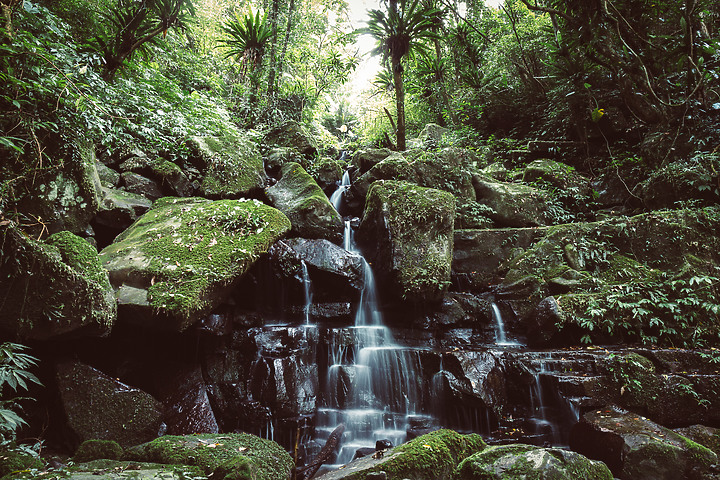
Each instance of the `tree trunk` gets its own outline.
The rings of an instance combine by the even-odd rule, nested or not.
[[[277,74],[282,75],[287,50],[289,42],[290,35],[292,28],[292,19],[294,11],[295,5],[295,0],[290,0],[287,17],[287,24],[282,49],[277,65]]]
[[[275,96],[276,92],[277,64],[276,52],[277,48],[278,19],[279,7],[279,0],[273,0],[270,17],[270,22],[272,26],[272,40],[270,52],[270,66],[267,83],[268,100],[269,104]]]
[[[397,133],[396,131],[397,149],[402,152],[406,150],[406,127],[404,101],[405,95],[404,90],[402,64],[398,61],[392,65],[396,97],[397,123]]]

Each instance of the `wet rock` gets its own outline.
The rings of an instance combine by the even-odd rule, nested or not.
[[[318,480],[332,480],[366,478],[370,473],[385,472],[391,479],[420,478],[448,479],[453,477],[456,468],[459,463],[469,456],[484,449],[486,445],[478,434],[463,435],[450,430],[439,430],[416,438],[402,445],[389,450],[377,458],[370,456],[355,460],[340,470],[322,475]]]
[[[255,201],[222,200],[213,202],[199,198],[173,199],[158,200],[154,207],[101,252],[100,256],[120,300],[120,312],[129,312],[125,320],[156,328],[182,331],[217,307],[229,294],[233,283],[279,238],[289,229],[290,225],[286,217],[279,211]]]
[[[590,460],[582,455],[558,448],[543,448],[529,445],[518,444],[510,445],[491,446],[463,460],[458,467],[456,478],[460,480],[536,480],[546,479],[561,480],[612,480],[613,476],[609,469],[601,462]]]
[[[30,239],[12,223],[8,222],[0,226],[0,263],[3,273],[0,277],[0,297],[4,299],[0,315],[0,327],[13,338],[36,339],[47,339],[60,335],[89,336],[103,336],[108,334],[116,319],[116,304],[108,280],[107,273],[102,267],[95,248],[81,238],[67,231],[50,236],[46,244]]]
[[[119,186],[120,180],[120,174],[111,168],[100,162],[96,161],[95,165],[98,173],[98,177],[100,180],[101,186],[105,188],[114,188]]]
[[[358,238],[368,247],[368,256],[380,283],[397,298],[416,303],[430,303],[440,301],[449,284],[453,245],[454,198],[447,192],[419,187],[406,182],[388,181],[377,181],[368,195],[365,215],[358,231]]]
[[[270,131],[263,140],[263,144],[274,145],[282,147],[291,147],[301,154],[307,156],[311,156],[316,152],[317,148],[316,142],[304,128],[295,121],[287,121],[280,126]]]
[[[306,238],[324,238],[339,244],[342,238],[343,226],[342,220],[322,190],[308,173],[298,163],[286,163],[281,170],[281,177],[277,184],[267,189],[266,193],[272,204],[286,215],[292,223],[292,230],[297,234]]]
[[[253,369],[253,396],[258,399],[272,411],[275,418],[294,417],[302,415],[310,415],[315,412],[318,389],[318,375],[317,364],[309,362],[298,356],[291,356],[281,358],[261,357]]]
[[[228,478],[224,476],[215,475],[213,472],[238,469],[238,475],[244,472],[259,480],[286,480],[290,478],[294,463],[292,458],[278,443],[245,433],[224,433],[177,436],[165,436],[144,444],[129,449],[126,454],[129,459],[139,461],[149,461],[165,464],[182,464],[186,462],[198,467],[207,475],[214,474],[213,478]],[[237,462],[230,469],[229,462]]]
[[[167,433],[171,435],[181,435],[195,433],[218,433],[219,429],[207,392],[207,387],[200,367],[187,367],[165,377],[162,382],[160,399],[165,406],[165,422],[167,426]]]
[[[719,461],[717,455],[710,450],[639,415],[614,407],[608,408],[587,413],[571,431],[570,438],[570,445],[572,449],[591,458],[603,461],[615,475],[624,480],[674,480],[679,478],[692,479],[711,478],[711,466]]]
[[[191,137],[187,142],[193,154],[191,160],[204,174],[200,188],[202,195],[211,199],[250,197],[260,194],[265,184],[266,179],[263,162],[256,144],[245,135],[240,135],[233,138],[220,139],[215,137]]]
[[[477,175],[472,178],[477,201],[486,205],[494,210],[493,219],[499,226],[514,227],[527,227],[547,225],[551,222],[548,214],[546,194],[541,190],[526,185],[494,182]]]
[[[140,195],[152,201],[162,197],[163,193],[158,184],[150,179],[135,173],[130,172],[121,173],[121,183],[125,190],[134,194]]]
[[[132,223],[149,210],[152,205],[152,201],[142,195],[114,189],[103,188],[103,199],[100,205],[99,210],[93,221],[98,224],[113,230],[119,232],[129,227]]]
[[[78,362],[58,364],[56,377],[64,411],[67,417],[68,425],[81,441],[92,439],[113,440],[124,446],[136,445],[154,438],[160,434],[162,423],[162,405],[148,394],[120,382],[91,367]]]
[[[688,427],[678,428],[674,429],[675,432],[691,440],[712,450],[716,455],[720,456],[720,429],[701,425],[692,425]]]
[[[499,415],[506,414],[510,411],[508,388],[506,384],[508,377],[502,362],[493,352],[460,351],[451,353],[459,362],[464,376],[469,380],[473,395],[481,399],[484,404],[494,409],[495,413]]]

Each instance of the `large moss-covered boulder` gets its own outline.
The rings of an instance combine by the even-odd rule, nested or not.
[[[246,136],[239,135],[226,138],[193,136],[188,139],[187,144],[192,153],[192,161],[204,174],[200,188],[202,195],[209,198],[236,198],[255,195],[261,192],[266,180],[262,158],[255,143]]]
[[[23,183],[16,185],[16,190],[24,194],[19,203],[17,209],[29,218],[37,219],[36,234],[68,230],[77,234],[83,233],[98,210],[101,197],[101,183],[96,167],[96,159],[93,145],[72,141],[65,143],[65,140],[52,139],[59,142],[57,145],[49,145],[50,154],[55,156],[56,167],[19,176]]]
[[[448,191],[457,197],[467,200],[475,200],[475,191],[473,187],[471,171],[477,157],[472,151],[455,148],[449,148],[438,151],[417,151],[402,153],[394,153],[376,164],[354,182],[350,191],[351,199],[364,200],[372,184],[378,180],[399,180],[413,183],[420,186]]]
[[[125,384],[87,365],[76,362],[58,364],[56,378],[62,404],[69,427],[81,441],[94,439],[103,440],[113,440],[126,447],[151,440],[160,434],[162,423],[162,405],[149,394]]]
[[[127,457],[134,460],[167,464],[181,464],[198,466],[207,476],[215,471],[222,471],[228,474],[234,470],[247,470],[248,476],[230,477],[217,475],[212,478],[244,478],[262,480],[290,480],[294,463],[292,458],[278,443],[245,433],[228,433],[224,434],[208,434],[177,436],[165,436],[128,450]]]
[[[478,434],[463,435],[451,430],[439,430],[416,438],[398,447],[391,449],[379,458],[364,457],[347,464],[343,469],[323,475],[319,480],[363,480],[375,472],[386,472],[386,480],[453,480],[456,468],[464,459],[484,449],[486,445]]]
[[[276,184],[266,190],[267,195],[273,205],[287,216],[292,224],[292,229],[297,235],[307,238],[322,238],[338,243],[342,240],[343,223],[339,214],[332,205],[323,191],[314,180],[299,164],[291,162],[282,166],[280,179]]]
[[[547,196],[542,190],[526,185],[491,181],[486,178],[476,175],[473,180],[477,201],[488,206],[494,210],[492,218],[499,226],[510,227],[530,227],[546,225],[550,223],[547,204]]]
[[[0,312],[0,328],[10,335],[28,339],[43,339],[66,334],[101,336],[108,334],[116,318],[116,303],[108,280],[107,273],[102,267],[96,249],[86,241],[67,231],[52,235],[45,243],[36,241],[28,237],[11,222],[5,221],[0,227],[0,264],[2,271],[0,278],[0,296],[3,300]]]
[[[717,455],[709,449],[690,440],[639,415],[614,407],[610,407],[585,414],[579,423],[571,430],[570,445],[573,450],[592,458],[602,461],[612,470],[613,474],[623,480],[655,480],[698,479],[711,478],[711,467],[719,461]]]
[[[198,198],[175,199],[165,198],[157,201],[154,208],[144,215],[100,253],[100,257],[116,292],[122,317],[151,327],[182,331],[222,302],[235,281],[279,238],[289,230],[291,224],[281,212],[254,200],[228,200],[210,201]]]
[[[310,156],[314,154],[317,150],[317,143],[313,137],[298,123],[294,121],[288,121],[267,133],[263,140],[266,145],[274,145],[280,147],[290,147],[303,155]]]
[[[601,462],[591,460],[577,453],[557,448],[544,448],[528,445],[516,444],[508,445],[492,446],[463,460],[458,467],[456,479],[463,480],[612,480],[613,476],[607,466]]]
[[[453,225],[455,206],[454,196],[441,190],[420,187],[406,182],[390,181],[378,181],[373,185],[367,198],[365,214],[358,232],[359,239],[367,246],[366,251],[379,282],[384,285],[384,291],[410,302],[427,303],[439,301],[449,285],[453,246]]]

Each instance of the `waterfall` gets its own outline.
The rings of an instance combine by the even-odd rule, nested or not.
[[[506,335],[504,322],[500,310],[498,306],[495,302],[491,302],[491,309],[495,332],[495,344],[499,346],[519,346],[520,344],[515,341],[508,341]]]
[[[304,312],[305,325],[311,325],[311,312],[312,298],[311,283],[307,266],[305,261],[301,259],[301,264],[302,280],[304,292],[304,301],[303,314]]]
[[[372,270],[355,244],[350,220],[345,220],[343,248],[361,257],[363,269],[363,284],[353,326],[344,328],[333,328],[328,330],[328,345],[327,370],[321,406],[317,411],[316,438],[322,441],[342,422],[346,427],[335,464],[327,467],[336,468],[351,461],[359,448],[374,448],[377,440],[388,440],[397,446],[405,441],[410,423],[427,416],[420,414],[422,407],[422,383],[418,350],[403,347],[396,344],[388,327],[384,325],[382,315],[378,305],[376,287]],[[342,204],[343,195],[350,183],[349,175],[346,171],[342,183],[330,198],[336,207]]]

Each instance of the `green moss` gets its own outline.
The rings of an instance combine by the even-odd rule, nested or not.
[[[208,289],[227,284],[239,274],[245,271],[280,236],[290,228],[290,222],[282,213],[255,200],[240,201],[224,200],[213,202],[196,198],[179,200],[171,199],[159,199],[151,210],[117,238],[116,242],[101,252],[101,258],[109,261],[114,258],[123,258],[129,245],[139,249],[147,264],[144,268],[144,275],[149,276],[148,300],[154,308],[179,318],[185,318],[212,307],[208,302]],[[163,225],[160,231],[158,225]]]
[[[85,240],[68,231],[62,231],[50,236],[46,241],[47,245],[52,245],[58,248],[61,254],[63,262],[85,277],[106,289],[110,289],[110,285],[107,272],[102,266],[99,259],[97,250]]]
[[[196,465],[208,474],[219,468],[223,469],[230,467],[225,475],[232,475],[235,471],[240,479],[244,471],[254,470],[254,480],[278,480],[288,478],[294,465],[293,461],[289,454],[275,442],[244,433],[236,434],[206,434],[179,436],[165,436],[128,450],[127,455],[129,459],[170,464]]]
[[[79,463],[100,459],[119,460],[123,455],[123,449],[117,442],[110,440],[105,440],[94,439],[84,441],[78,448],[72,460]]]
[[[44,467],[44,463],[37,457],[21,451],[13,450],[0,450],[0,476],[9,475],[9,478],[16,478],[10,475],[12,472],[35,469],[41,469]]]
[[[172,162],[162,158],[157,158],[151,165],[152,172],[161,177],[169,177],[183,173],[179,166]]]
[[[242,456],[226,460],[217,467],[213,472],[212,477],[221,480],[256,480],[256,470],[257,470],[249,458]]]

